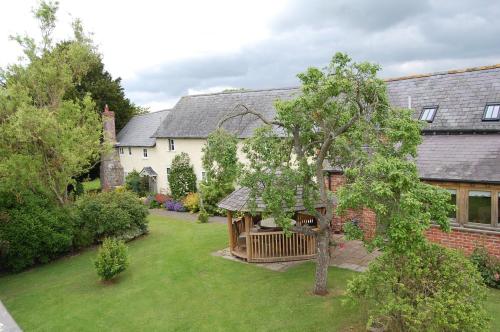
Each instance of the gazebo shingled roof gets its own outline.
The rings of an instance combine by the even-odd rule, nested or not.
[[[227,196],[218,203],[218,207],[231,211],[250,212],[250,189],[246,187],[242,187],[237,189]],[[299,187],[296,194],[296,203],[293,211],[302,211],[306,210],[302,198],[302,189],[303,188]],[[265,204],[261,197],[256,197],[255,201],[256,205],[255,212],[261,212],[265,210]],[[315,207],[318,208],[324,207],[324,204],[316,204]]]

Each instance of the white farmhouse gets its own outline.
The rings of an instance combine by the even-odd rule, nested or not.
[[[176,154],[183,152],[188,153],[198,180],[202,179],[204,175],[202,164],[202,149],[209,134],[215,130],[220,120],[233,111],[237,105],[242,104],[271,118],[275,115],[274,105],[275,101],[289,99],[300,92],[299,88],[283,88],[280,89],[236,91],[186,96],[182,97],[172,109],[136,116],[120,131],[117,137],[117,146],[125,176],[134,170],[156,178],[156,192],[169,193],[168,174],[172,161]],[[250,137],[255,129],[262,125],[261,121],[253,115],[248,115],[232,119],[224,123],[223,128],[235,134],[238,138],[243,139]],[[240,151],[240,159],[244,160],[243,155]]]

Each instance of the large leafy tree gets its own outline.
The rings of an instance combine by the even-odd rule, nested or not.
[[[144,109],[135,105],[126,97],[119,77],[114,79],[110,73],[104,69],[104,65],[102,61],[102,57],[97,53],[97,59],[91,65],[85,74],[79,78],[78,84],[74,84],[66,93],[64,98],[69,100],[80,99],[84,98],[89,93],[96,105],[96,109],[99,113],[103,110],[106,104],[115,114],[115,123],[117,131],[121,130],[132,117],[136,115],[144,112]],[[64,50],[76,41],[65,41],[57,45],[56,49]]]
[[[338,53],[333,57],[329,66],[323,70],[312,68],[298,75],[302,83],[301,94],[290,100],[277,102],[275,106],[277,111],[274,119],[270,119],[244,105],[240,105],[220,122],[222,123],[237,116],[251,115],[258,117],[266,125],[261,129],[256,131],[253,137],[246,142],[244,149],[249,161],[243,173],[242,184],[251,188],[252,201],[259,195],[264,200],[267,209],[284,228],[316,236],[318,251],[314,294],[327,294],[327,276],[329,261],[329,249],[334,198],[329,191],[324,176],[324,170],[326,166],[343,168],[361,163],[367,159],[367,150],[363,146],[378,139],[378,130],[390,116],[399,116],[390,112],[385,83],[376,76],[379,69],[377,65],[366,63],[355,63],[346,54]],[[319,226],[317,230],[312,230],[308,227],[291,227],[292,208],[299,185],[302,189],[304,203],[309,212],[318,218]],[[321,213],[313,207],[318,203],[325,207],[325,213]]]
[[[380,139],[375,141],[371,148],[371,156],[366,162],[346,170],[346,183],[338,192],[338,212],[342,213],[349,209],[369,208],[376,213],[377,228],[374,238],[364,238],[370,248],[383,248],[383,253],[369,268],[367,272],[357,277],[349,284],[348,295],[354,299],[368,299],[373,303],[369,327],[382,326],[389,330],[407,331],[411,330],[486,331],[488,326],[484,305],[485,294],[481,279],[471,262],[460,253],[431,244],[426,239],[425,232],[433,223],[445,231],[449,230],[448,214],[454,207],[450,203],[450,195],[447,191],[420,181],[415,161],[418,145],[421,141],[420,124],[411,120],[410,111],[398,110],[398,116],[392,116],[379,128]],[[348,227],[347,237],[361,234],[353,231],[353,227]],[[449,305],[457,302],[461,305]]]
[[[57,3],[42,1],[39,7],[34,13],[40,24],[42,42],[37,44],[34,38],[27,36],[17,36],[13,38],[22,46],[25,57],[20,63],[9,66],[1,72],[0,103],[0,189],[15,194],[25,190],[44,192],[52,196],[62,205],[67,201],[67,188],[74,177],[88,171],[97,159],[103,148],[99,142],[102,133],[100,118],[95,109],[95,104],[88,94],[79,98],[70,99],[64,98],[100,60],[88,39],[83,38],[81,26],[77,21],[74,26],[75,38],[66,48],[56,49],[52,41],[52,33],[56,21]]]

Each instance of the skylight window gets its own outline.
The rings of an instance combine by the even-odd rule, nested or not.
[[[500,120],[500,103],[495,103],[497,104],[486,104],[484,112],[482,121],[496,121]]]
[[[420,120],[425,121],[430,123],[433,122],[435,116],[437,111],[438,106],[433,106],[429,107],[424,107],[420,116]]]

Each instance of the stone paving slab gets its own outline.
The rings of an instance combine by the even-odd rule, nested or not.
[[[333,239],[337,246],[330,249],[330,265],[355,271],[360,272],[366,271],[370,262],[380,255],[380,252],[376,251],[370,253],[366,249],[361,241],[346,241],[343,235],[334,234]]]
[[[222,258],[241,263],[245,264],[249,264],[267,269],[278,272],[285,272],[290,268],[311,260],[292,261],[286,262],[262,263],[249,263],[244,260],[231,255],[229,248],[226,248],[212,253],[213,256],[223,257]]]
[[[9,313],[1,301],[0,302],[0,332],[18,332],[22,331]]]

